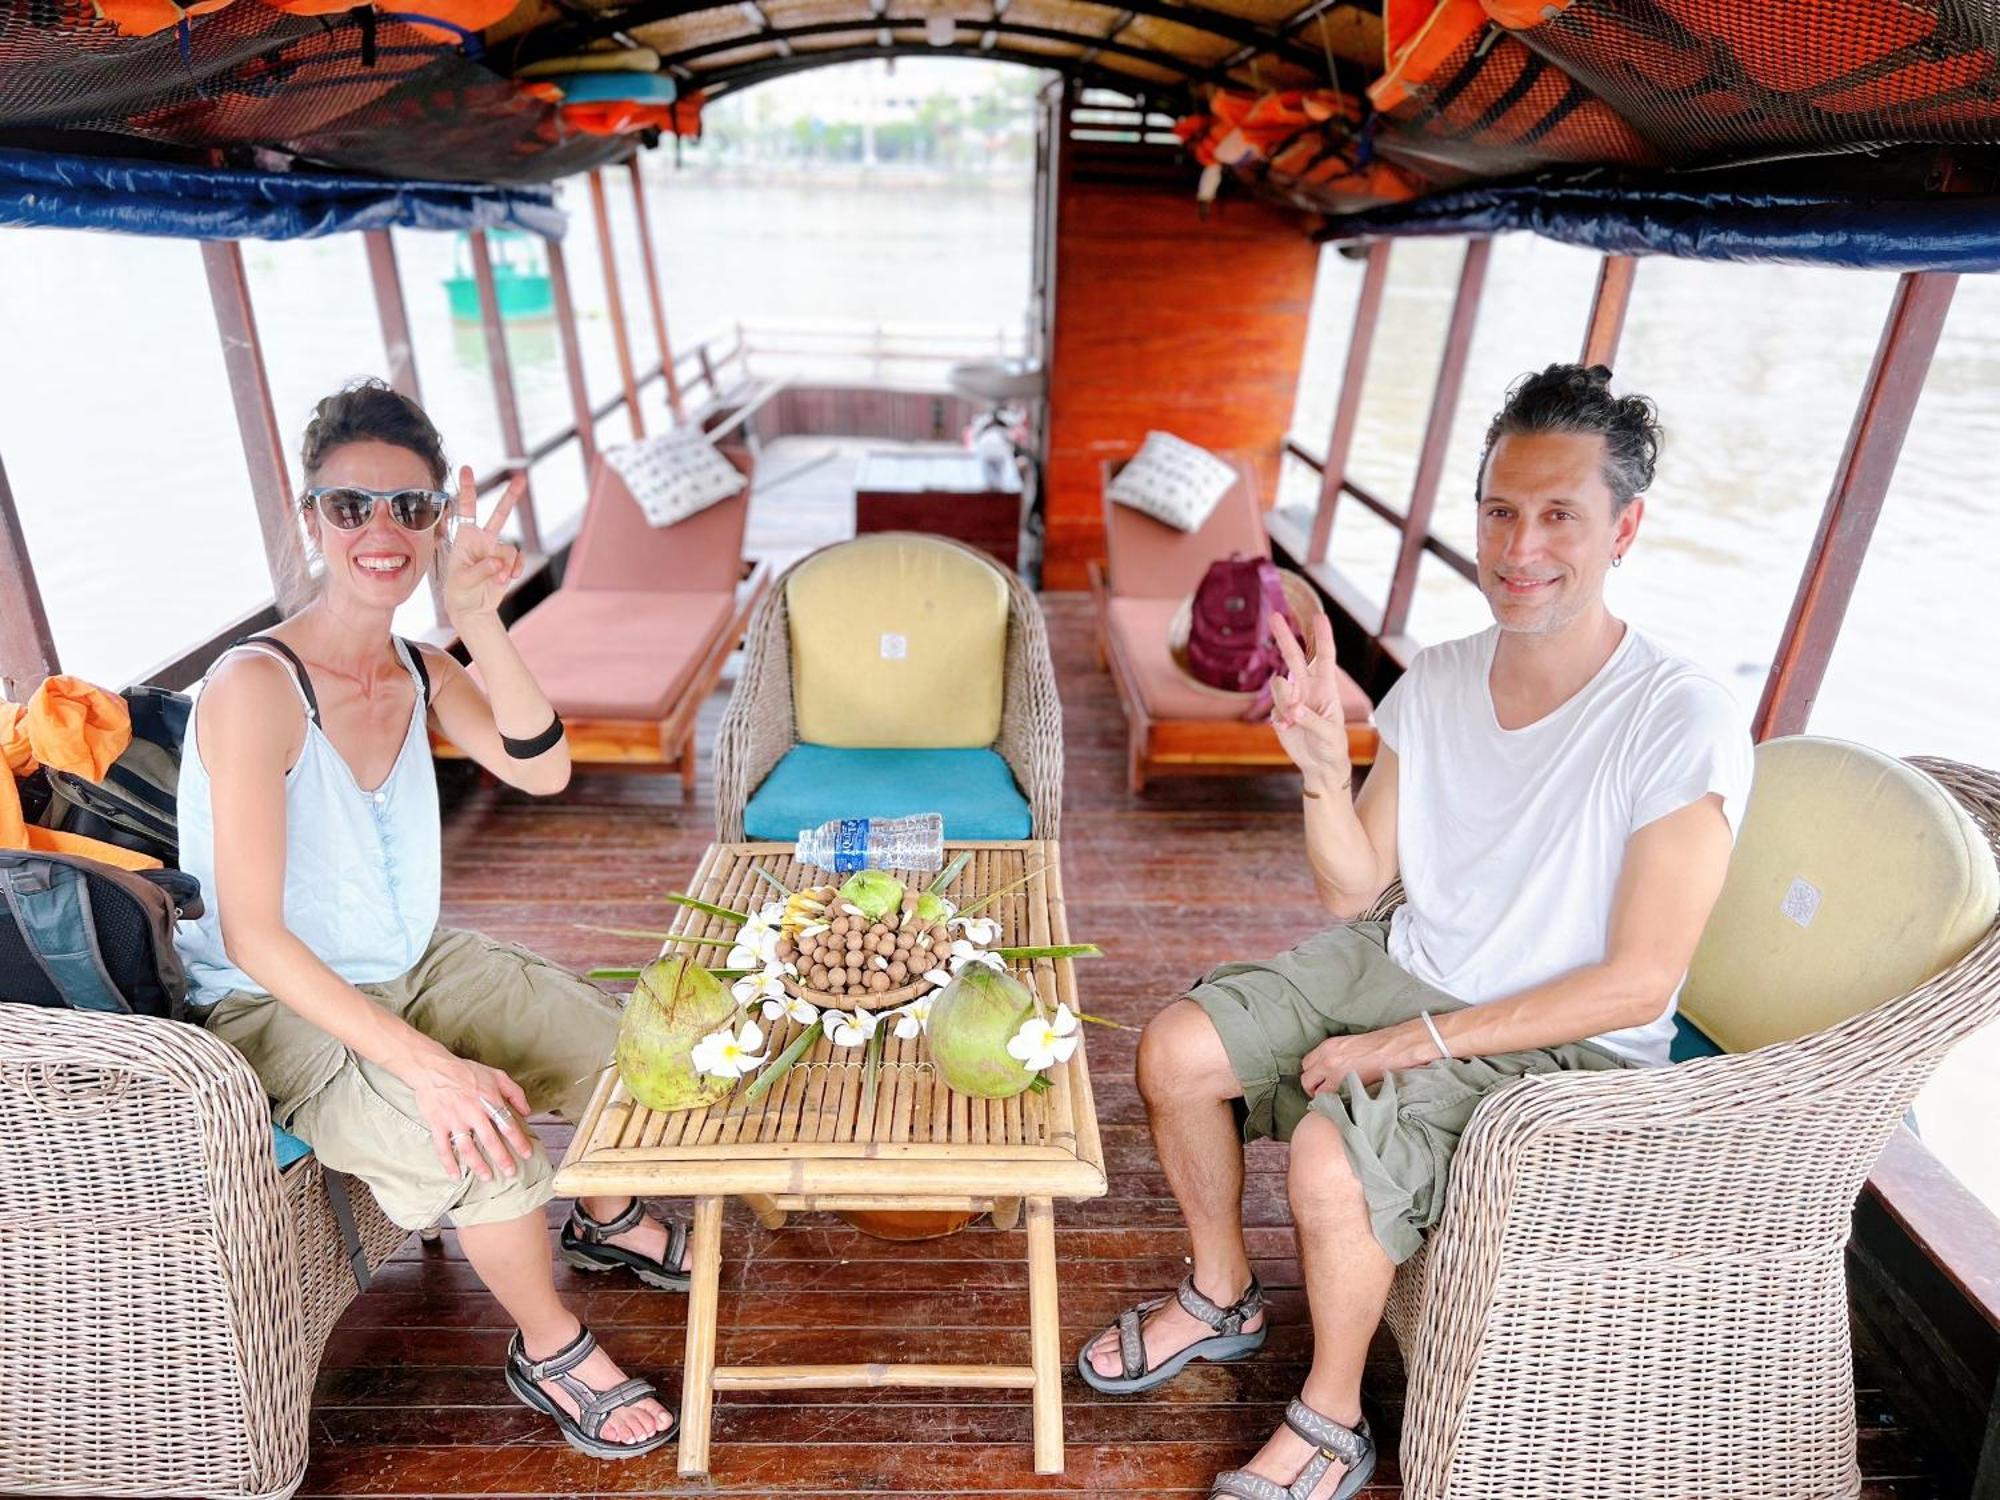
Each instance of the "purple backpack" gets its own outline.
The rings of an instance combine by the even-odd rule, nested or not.
[[[1297,634],[1298,623],[1291,615],[1278,568],[1266,557],[1247,558],[1235,553],[1229,559],[1212,562],[1196,589],[1192,606],[1186,661],[1192,675],[1208,686],[1232,692],[1265,693],[1270,678],[1282,669],[1283,661],[1273,635],[1272,616],[1282,614]]]

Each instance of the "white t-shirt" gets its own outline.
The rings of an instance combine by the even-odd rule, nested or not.
[[[1375,714],[1382,741],[1398,756],[1398,862],[1408,901],[1393,917],[1387,952],[1405,970],[1469,1004],[1498,1000],[1605,957],[1612,903],[1628,840],[1639,828],[1717,792],[1733,837],[1738,830],[1753,775],[1752,743],[1745,719],[1723,683],[1630,628],[1592,680],[1558,709],[1526,728],[1503,730],[1494,711],[1489,675],[1501,633],[1497,625],[1476,635],[1423,649]],[[1653,1023],[1592,1038],[1599,1046],[1646,1065],[1667,1062],[1679,987]]]

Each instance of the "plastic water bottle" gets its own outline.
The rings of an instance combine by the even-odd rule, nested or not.
[[[892,819],[836,819],[797,833],[796,850],[799,861],[842,875],[868,868],[929,872],[940,869],[943,862],[943,821],[940,814],[933,812]]]

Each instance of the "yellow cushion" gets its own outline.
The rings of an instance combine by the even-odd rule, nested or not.
[[[1991,845],[1961,805],[1934,779],[1895,759],[1857,744],[1799,735],[1759,745],[1752,792],[1724,888],[1690,968],[1680,1009],[1728,1051],[1741,1051],[1814,1033],[1915,988],[1962,957],[1988,930],[2000,905],[2000,880]]]
[[[992,566],[961,548],[924,536],[893,533],[861,537],[819,553],[796,568],[787,586],[796,727],[801,741],[843,748],[976,748],[990,746],[998,736],[1001,721],[1008,612],[1007,582]]]

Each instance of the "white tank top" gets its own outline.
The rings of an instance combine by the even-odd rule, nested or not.
[[[439,918],[441,875],[440,820],[434,768],[426,731],[426,692],[409,654],[416,649],[397,639],[396,649],[417,690],[408,729],[395,761],[379,788],[363,789],[322,730],[314,701],[296,666],[270,644],[252,640],[229,648],[260,651],[290,668],[307,720],[305,742],[285,781],[286,837],[283,916],[286,927],[341,977],[354,984],[390,981],[410,970],[425,951]],[[189,975],[192,1006],[207,1007],[232,991],[262,989],[225,955],[214,874],[214,828],[210,778],[200,757],[192,712],[178,780],[180,864],[202,883],[206,909],[199,919],[178,923],[176,946]]]

